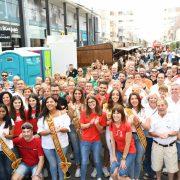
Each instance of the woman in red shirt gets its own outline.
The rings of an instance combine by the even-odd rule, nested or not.
[[[81,139],[81,159],[82,157],[81,166],[81,180],[85,180],[87,179],[86,177],[87,165],[90,152],[92,150],[94,161],[95,166],[97,171],[97,179],[100,180],[102,175],[102,173],[101,154],[102,149],[100,138],[100,133],[102,130],[105,125],[106,127],[106,116],[104,113],[102,114],[100,106],[97,100],[94,96],[88,96],[87,101],[86,107],[86,111],[82,112],[81,115],[80,120],[82,132]]]
[[[16,95],[12,97],[10,108],[10,115],[11,117],[14,121],[15,126],[14,127],[14,138],[20,136],[22,132],[21,128],[22,124],[26,121],[26,118],[24,108],[23,102],[20,96]]]
[[[31,94],[28,99],[28,108],[27,117],[27,121],[33,125],[33,134],[36,134],[37,132],[37,119],[39,115],[40,111],[40,102],[38,96],[35,94]]]
[[[134,171],[133,173],[134,168],[135,156],[136,152],[134,140],[132,136],[132,133],[131,126],[126,120],[126,118],[123,107],[120,105],[113,107],[112,114],[112,123],[110,126],[110,134],[112,146],[112,159],[113,161],[111,165],[111,172],[113,179],[120,178],[118,177],[119,175],[121,179],[134,179]]]

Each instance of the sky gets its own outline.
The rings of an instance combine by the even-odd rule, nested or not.
[[[135,13],[135,21],[138,28],[138,32],[137,33],[139,37],[145,39],[150,42],[151,42],[155,39],[159,39],[163,32],[162,15],[162,9],[166,7],[180,7],[180,0],[70,0],[85,6],[91,9],[96,10],[127,10],[132,9]]]

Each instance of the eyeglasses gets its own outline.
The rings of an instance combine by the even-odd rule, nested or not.
[[[95,101],[88,101],[88,104],[91,104],[97,102]]]
[[[78,70],[78,72],[82,72],[84,71]]]
[[[9,75],[3,74],[2,73],[2,77],[7,77]]]

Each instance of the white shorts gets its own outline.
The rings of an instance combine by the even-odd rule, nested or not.
[[[167,147],[163,147],[163,146],[156,144],[158,143],[153,142],[151,155],[152,165],[152,169],[157,172],[162,170],[163,164],[164,162],[168,173],[176,173],[178,170],[178,163],[177,150],[176,143],[175,143],[171,146]]]

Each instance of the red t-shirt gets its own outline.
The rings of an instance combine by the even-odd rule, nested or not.
[[[82,136],[81,136],[83,141],[93,142],[101,140],[100,139],[100,133],[94,124],[92,125],[88,128],[82,130]],[[104,113],[100,116],[95,113],[91,113],[89,117],[87,117],[85,112],[82,112],[81,114],[80,123],[86,124],[90,122],[93,118],[99,117],[99,124],[104,127],[106,126],[106,114]]]
[[[21,127],[24,122],[25,124],[25,121],[21,119],[20,114],[19,112],[16,112],[16,120],[14,120],[14,134],[13,132],[14,136],[14,137],[18,137],[22,132]]]
[[[37,128],[38,130],[37,123],[37,118],[35,117],[36,111],[37,110],[32,110],[31,115],[31,119],[28,118],[28,110],[26,114],[27,114],[27,122],[31,123],[33,126],[33,132],[34,134],[37,133]]]
[[[103,97],[104,98],[105,96],[105,101],[107,102],[101,102],[103,101],[102,97],[102,96],[99,95],[101,94],[97,94],[96,97],[101,107],[104,103],[107,103],[109,99],[109,94],[105,94]]]
[[[123,152],[125,147],[125,143],[126,133],[131,132],[132,132],[130,124],[126,122],[127,123],[123,123],[118,127],[113,123],[109,126],[109,130],[113,133],[114,141],[115,139],[116,147],[117,151]],[[129,153],[135,153],[136,151],[135,145],[133,137],[132,137],[129,149]]]
[[[33,166],[38,164],[39,160],[39,156],[44,156],[44,153],[41,145],[41,141],[40,138],[34,138],[29,142],[25,141],[25,139],[24,138],[20,138],[18,137],[14,139],[13,140],[14,145],[18,147],[19,152],[21,159],[22,157],[22,162],[23,162],[29,166]]]

